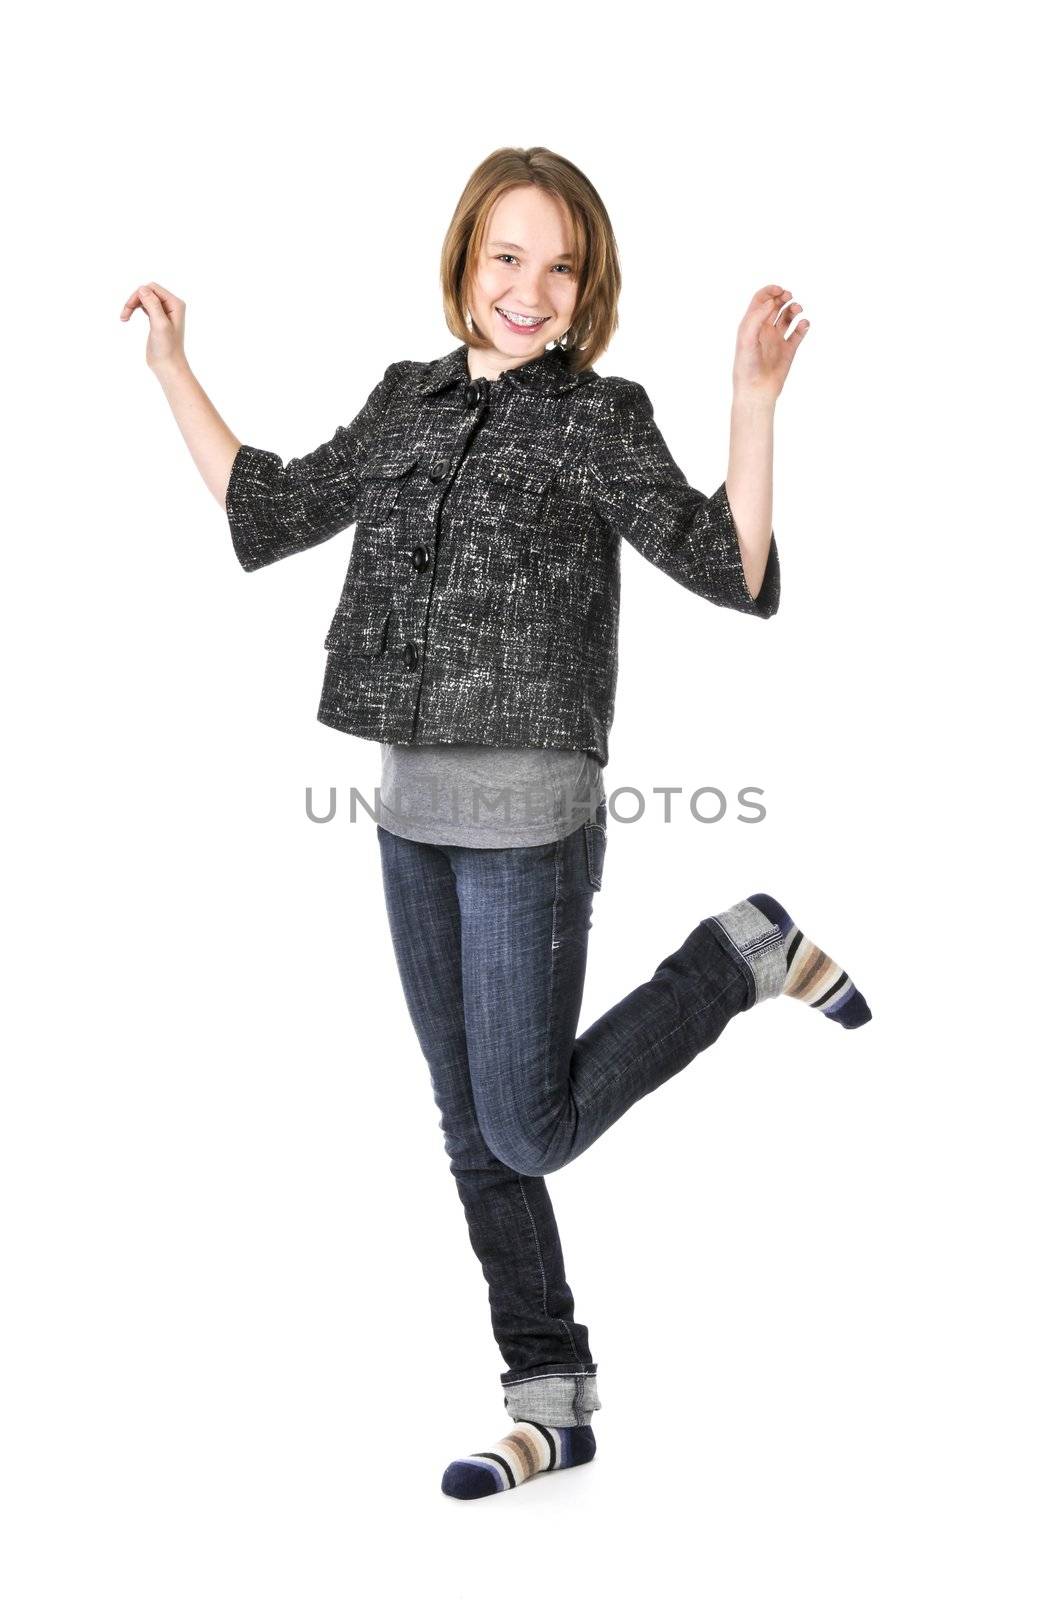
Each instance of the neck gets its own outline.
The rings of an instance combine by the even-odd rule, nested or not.
[[[513,370],[550,352],[545,349],[523,361],[507,358],[493,350],[485,351],[467,347],[467,365],[470,377],[474,380],[483,377],[491,381],[497,380],[504,371]]]

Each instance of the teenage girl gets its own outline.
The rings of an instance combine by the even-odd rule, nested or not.
[[[600,1403],[587,1328],[577,1321],[545,1175],[571,1162],[634,1104],[711,1046],[732,1017],[771,997],[788,994],[849,1029],[870,1020],[868,1005],[843,968],[814,944],[773,897],[759,892],[700,922],[646,980],[578,1035],[593,897],[602,882],[608,816],[603,781],[614,659],[590,686],[549,679],[570,656],[563,644],[523,659],[543,662],[539,720],[516,714],[528,684],[505,678],[494,567],[481,550],[486,510],[458,472],[426,556],[452,576],[429,604],[464,607],[499,654],[490,718],[460,679],[443,708],[449,737],[379,738],[382,763],[377,832],[391,936],[410,1016],[426,1061],[472,1246],[484,1270],[510,1431],[488,1448],[451,1461],[441,1480],[444,1493],[466,1500],[513,1488],[537,1473],[587,1463],[596,1451],[591,1420]],[[759,617],[771,616],[778,604],[778,562],[772,528],[773,407],[809,325],[786,289],[772,284],[756,293],[738,328],[727,479],[711,498],[692,488],[670,457],[641,387],[593,371],[616,327],[620,274],[610,219],[590,180],[562,156],[537,148],[496,150],[470,176],[444,243],[442,275],[447,326],[463,343],[437,362],[399,362],[388,374],[402,414],[419,427],[418,405],[442,405],[451,382],[477,415],[454,433],[472,459],[513,459],[572,430],[582,430],[585,459],[602,465],[568,479],[564,512],[571,538],[619,536],[595,558],[618,562],[622,536],[691,589]],[[149,319],[147,357],[205,482],[228,514],[238,555],[248,568],[315,543],[357,520],[358,470],[374,460],[369,409],[313,456],[290,463],[235,439],[192,374],[184,350],[184,302],[155,282],[131,293],[121,318],[141,307]],[[389,728],[391,688],[380,694],[322,697],[322,719],[368,738]],[[422,667],[419,647],[383,638],[378,672]],[[591,722],[561,711],[585,695]],[[546,544],[522,571],[543,573]],[[520,538],[546,532],[539,510]],[[506,502],[515,520],[529,498],[525,492]],[[327,512],[320,466],[329,466]],[[580,735],[598,717],[599,738]],[[522,615],[536,617],[534,592]]]

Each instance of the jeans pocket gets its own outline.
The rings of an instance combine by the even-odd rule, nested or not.
[[[583,823],[588,878],[593,891],[597,891],[601,889],[607,841],[606,828],[607,805],[605,799],[598,804],[595,819]]]

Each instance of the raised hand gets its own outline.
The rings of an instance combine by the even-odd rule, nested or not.
[[[150,321],[146,352],[146,361],[149,368],[157,370],[185,362],[184,339],[185,315],[185,303],[156,281],[140,285],[130,296],[120,312],[120,320],[128,321],[138,308],[143,309]]]
[[[803,318],[794,328],[792,335],[786,337],[795,317],[804,308],[791,300],[790,291],[773,284],[763,288],[755,294],[739,326],[733,373],[735,395],[753,395],[774,400],[781,390],[797,350],[810,326],[809,319]]]

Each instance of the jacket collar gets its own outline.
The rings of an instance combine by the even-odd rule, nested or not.
[[[570,371],[566,354],[555,346],[520,366],[503,371],[498,380],[519,389],[554,395],[564,393],[593,377],[593,368],[577,373]],[[468,344],[462,343],[442,357],[428,363],[416,386],[422,395],[436,394],[456,383],[468,384],[471,380],[468,365]]]

